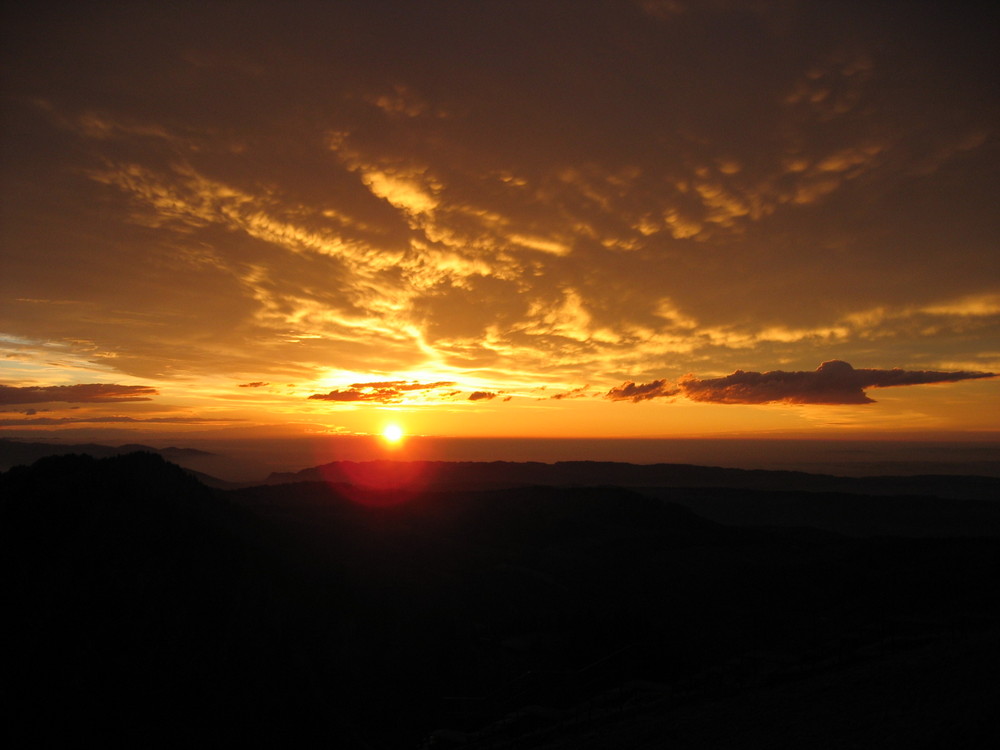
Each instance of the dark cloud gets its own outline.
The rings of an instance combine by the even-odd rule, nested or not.
[[[815,371],[793,371],[746,372],[739,370],[725,377],[704,380],[689,376],[682,378],[678,385],[685,396],[694,401],[730,404],[760,404],[781,402],[795,404],[864,404],[875,402],[865,394],[864,389],[871,388],[938,383],[992,377],[993,373],[960,371],[956,372],[856,369],[846,362],[838,360],[823,362]]]
[[[148,386],[137,386],[95,383],[58,386],[28,386],[20,387],[0,385],[0,404],[18,404],[59,402],[82,403],[112,403],[149,401],[151,396],[158,395],[158,390]]]
[[[568,391],[555,394],[549,397],[550,399],[559,400],[581,398],[585,397],[588,394],[585,392],[589,389],[590,385],[585,385],[578,388]]]
[[[615,401],[631,401],[636,403],[646,400],[677,395],[679,390],[667,381],[661,379],[643,384],[637,384],[631,381],[627,381],[621,385],[611,389],[604,397]]]
[[[498,394],[494,392],[480,391],[476,391],[470,395],[468,400],[472,401],[476,401],[491,400],[497,397]]]
[[[257,388],[269,385],[268,382],[259,381],[255,381],[249,383],[241,384],[237,387],[244,388]]]
[[[452,387],[456,384],[451,381],[441,381],[430,383],[423,383],[403,381],[381,381],[383,382],[356,383],[343,390],[333,390],[326,394],[314,394],[307,397],[312,400],[321,400],[337,402],[372,402],[387,403],[399,401],[405,392],[426,391]]]
[[[134,423],[157,424],[193,424],[216,423],[220,421],[230,422],[243,420],[218,420],[199,418],[171,417],[155,418],[135,418],[124,416],[107,416],[105,417],[75,418],[68,417],[58,418],[8,419],[0,419],[0,427],[27,426],[46,426],[88,423]]]
[[[787,371],[750,372],[738,370],[727,376],[710,379],[700,379],[690,375],[683,377],[675,386],[663,379],[640,385],[630,381],[610,390],[604,397],[611,400],[636,402],[681,394],[692,401],[729,404],[756,404],[777,403],[838,405],[875,403],[864,391],[871,388],[940,383],[994,377],[994,373],[961,371],[953,372],[864,369],[855,369],[849,363],[839,360],[823,362],[815,371]]]

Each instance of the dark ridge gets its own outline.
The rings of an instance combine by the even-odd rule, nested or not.
[[[821,492],[869,495],[923,495],[945,498],[995,500],[1000,497],[1000,478],[991,477],[942,475],[846,477],[790,471],[748,470],[680,464],[658,464],[642,465],[618,462],[575,461],[550,464],[535,462],[509,462],[373,461],[367,462],[339,461],[290,473],[272,473],[264,483],[275,484],[303,481],[320,481],[356,483],[358,477],[370,477],[373,482],[391,482],[393,476],[418,477],[424,486],[457,489],[509,488],[534,485],[565,486],[569,487],[611,485],[626,487],[718,487],[751,490]]]

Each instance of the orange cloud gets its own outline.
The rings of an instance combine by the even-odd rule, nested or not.
[[[5,293],[0,296],[0,360],[19,368],[4,384],[73,383],[88,371],[95,380],[191,384],[189,398],[222,388],[246,395],[239,407],[274,418],[276,398],[253,405],[245,374],[308,385],[318,401],[466,401],[473,390],[519,395],[531,420],[549,411],[526,404],[537,396],[585,409],[572,383],[605,383],[586,393],[631,401],[676,397],[723,398],[720,387],[675,377],[714,362],[712,374],[730,373],[747,361],[820,362],[834,351],[877,351],[890,362],[937,361],[943,370],[1000,370],[992,192],[995,80],[981,64],[995,48],[988,20],[943,26],[931,7],[915,7],[904,23],[860,4],[830,20],[813,5],[639,0],[597,4],[567,28],[564,3],[541,3],[528,24],[514,14],[499,20],[478,4],[400,4],[392,18],[345,3],[314,4],[291,20],[278,4],[266,4],[254,35],[229,34],[230,16],[208,6],[198,38],[159,35],[179,23],[171,4],[158,4],[140,45],[128,11],[55,18],[26,13],[9,20],[11,85],[34,93],[16,100],[3,136],[23,158],[3,162]],[[461,393],[326,380],[329,362],[340,372],[437,373],[463,382]],[[505,48],[527,54],[524,66],[468,67],[471,37],[502,56]],[[89,53],[96,45],[150,75],[124,75]],[[658,377],[670,361],[672,382],[621,382],[631,372]],[[374,41],[384,55],[324,54]],[[295,50],[259,67],[260,49]],[[900,247],[907,248],[907,273],[898,273]],[[72,68],[79,86],[65,86],[63,71]],[[601,28],[616,30],[595,50]]]
[[[578,388],[568,391],[555,394],[549,397],[551,400],[559,400],[581,398],[585,397],[588,394],[585,392],[589,389],[590,385],[585,385]]]
[[[438,390],[436,389],[455,387],[455,382],[445,381],[426,383],[399,381],[385,381],[381,382],[361,383],[352,384],[345,390],[333,390],[326,394],[314,394],[307,397],[312,400],[322,400],[338,402],[369,402],[390,403],[400,401],[405,392]]]

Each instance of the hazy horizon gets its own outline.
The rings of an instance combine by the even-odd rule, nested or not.
[[[292,472],[334,461],[394,460],[399,461],[502,461],[554,463],[560,461],[614,461],[640,464],[675,463],[731,468],[799,471],[847,476],[937,474],[967,474],[1000,477],[1000,442],[993,440],[934,440],[912,441],[888,440],[756,438],[614,439],[548,438],[457,438],[410,436],[395,445],[378,436],[317,436],[246,438],[175,436],[165,439],[146,434],[92,439],[63,437],[54,441],[50,436],[18,437],[19,442],[47,442],[55,445],[93,443],[115,447],[127,444],[144,444],[154,448],[192,448],[214,455],[171,458],[177,463],[227,481],[246,482],[263,481],[271,472]]]

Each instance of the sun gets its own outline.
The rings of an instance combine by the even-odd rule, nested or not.
[[[390,443],[398,443],[402,438],[404,433],[401,427],[396,424],[392,423],[383,428],[382,435],[385,440]]]

